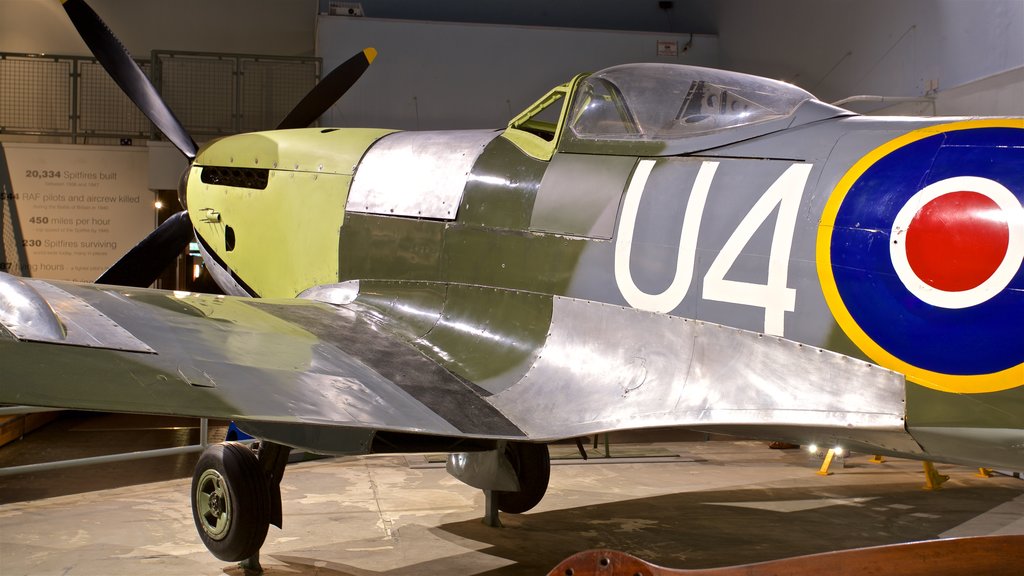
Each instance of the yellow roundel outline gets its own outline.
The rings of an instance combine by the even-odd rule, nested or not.
[[[909,132],[874,149],[855,163],[844,175],[834,189],[826,204],[819,222],[816,244],[816,257],[819,280],[827,305],[841,328],[860,350],[879,365],[903,373],[909,381],[937,390],[952,393],[981,393],[994,392],[1024,386],[1024,363],[993,373],[972,375],[955,375],[931,371],[910,364],[891,354],[864,332],[849,312],[839,293],[832,270],[831,255],[831,241],[835,220],[841,205],[851,187],[872,165],[895,150],[919,140],[941,133],[977,128],[1003,127],[1024,129],[1024,119],[986,119],[963,121],[934,125]]]

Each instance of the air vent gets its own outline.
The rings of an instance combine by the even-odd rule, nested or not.
[[[261,190],[266,189],[268,183],[269,169],[208,166],[202,169],[201,178],[202,183],[241,188],[257,189]]]

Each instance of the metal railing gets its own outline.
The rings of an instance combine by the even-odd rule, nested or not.
[[[320,79],[321,58],[164,51],[153,51],[151,61],[137,61],[193,137],[209,137],[273,128]],[[108,139],[159,138],[153,127],[93,58],[15,53],[0,53],[0,136],[5,134],[55,137],[77,143]]]
[[[0,468],[0,477],[22,474],[28,474],[82,466],[144,459],[157,457],[201,452],[209,446],[209,430],[208,419],[202,418],[200,422],[199,444],[114,454],[82,458],[4,467]],[[59,409],[20,406],[0,407],[0,416],[9,415],[17,415],[55,411]],[[250,443],[254,440],[247,440],[242,443]]]
[[[274,128],[319,81],[321,62],[320,58],[281,57],[172,51],[153,51],[153,82],[164,99],[193,136],[214,136]]]

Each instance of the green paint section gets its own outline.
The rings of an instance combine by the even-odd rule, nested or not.
[[[344,209],[354,167],[370,144],[390,131],[358,129],[335,130],[303,129],[245,134],[221,139],[208,146],[199,155],[189,177],[188,188],[189,215],[197,231],[225,263],[261,297],[292,297],[312,286],[335,282],[339,279],[338,254],[339,237],[345,214]],[[206,184],[201,181],[201,166],[270,168],[268,186],[263,190]]]
[[[359,279],[359,298],[352,304],[376,319],[385,330],[402,338],[449,371],[488,392],[496,393],[522,378],[535,361],[547,335],[551,318],[552,294],[565,294],[586,241],[510,228],[527,226],[538,182],[543,171],[543,163],[531,164],[536,170],[523,174],[521,179],[505,176],[523,156],[509,144],[501,142],[492,154],[485,154],[474,170],[474,176],[460,212],[460,223],[446,223],[419,219],[357,214],[347,214],[340,241],[340,273],[342,280]]]
[[[214,141],[207,145],[199,152],[195,164],[201,166],[242,167],[352,175],[355,167],[368,147],[378,139],[395,131],[391,130],[354,128],[336,129],[311,128],[247,133],[231,136]]]
[[[497,231],[484,228],[450,225],[445,235],[446,279],[452,283],[498,287],[550,294],[565,295],[576,271],[578,260],[588,241],[554,235],[515,231]]]
[[[502,136],[527,154],[539,160],[549,160],[553,154],[565,124],[571,99],[579,82],[590,74],[579,74],[566,83],[554,88],[509,122],[508,126]]]
[[[552,296],[517,291],[450,284],[443,313],[436,326],[415,344],[423,351],[455,374],[492,393],[496,393],[520,380],[536,360],[547,336],[550,325],[552,310]]]
[[[337,252],[339,231],[343,221],[345,201],[351,178],[345,175],[272,171],[267,189],[257,190],[202,184],[195,169],[190,180],[189,199],[190,216],[198,233],[228,266],[261,297],[292,297],[310,287],[338,281]]]
[[[907,427],[997,428],[1016,429],[1024,429],[1024,387],[990,393],[962,394],[953,394],[932,389],[907,382]]]
[[[207,318],[245,326],[245,331],[235,329],[225,330],[218,342],[211,342],[211,345],[220,347],[219,354],[223,354],[233,362],[249,367],[264,368],[270,370],[306,370],[312,363],[314,349],[319,342],[317,337],[303,328],[256,308],[248,301],[231,299],[213,300],[202,299],[193,305],[205,314]],[[299,302],[292,305],[311,306],[310,302]],[[325,309],[324,314],[331,313]]]
[[[454,374],[489,393],[496,393],[517,381],[532,367],[546,338],[551,322],[552,294],[565,294],[587,241],[527,231],[538,189],[548,164],[526,154],[507,139],[493,139],[472,168],[456,223],[355,213],[346,215],[339,240],[339,279],[359,281],[359,296],[352,305],[377,321],[383,329],[412,344],[424,354]]]
[[[19,362],[10,362],[5,368],[5,385],[0,393],[3,403],[115,412],[232,418],[243,411],[221,395],[208,393],[210,389],[191,386],[184,382],[173,363],[158,362],[154,356],[118,352],[100,349],[0,340],[0,355],[6,358],[18,358]]]
[[[360,281],[358,297],[354,305],[362,310],[397,336],[408,342],[414,341],[426,335],[437,323],[441,315],[448,289],[447,285],[431,282],[383,281]]]
[[[442,277],[441,254],[444,229],[444,223],[434,221],[351,213],[346,216],[345,225],[341,228],[339,274],[340,280],[359,279],[386,279],[439,281]],[[337,237],[335,250],[339,251]]]
[[[485,149],[474,165],[464,193],[458,216],[459,222],[464,224],[525,231],[529,226],[535,199],[548,163],[531,158],[506,139],[496,137]]]
[[[125,313],[136,309],[113,305],[108,299],[97,299],[83,288],[76,287],[78,297],[92,300],[93,305],[155,349],[158,355],[169,354],[160,347],[178,343],[178,337],[186,341],[171,353],[187,358],[188,362],[178,361],[179,371],[192,362],[209,362],[275,371],[308,369],[312,360],[313,350],[320,340],[305,329],[255,307],[252,299],[203,294],[146,290],[133,290],[120,293],[121,298],[137,303],[150,320],[140,325],[138,318]],[[282,306],[323,307],[325,314],[329,312],[325,305],[304,300],[287,299]]]
[[[552,298],[548,295],[484,287],[423,282],[383,281],[360,281],[360,291],[354,305],[381,324],[386,330],[410,343],[426,356],[466,381],[490,393],[496,393],[520,380],[535,362],[547,336],[552,315]]]
[[[167,328],[175,332],[182,331],[187,333],[192,350],[188,354],[191,360],[215,361],[273,370],[289,369],[300,370],[309,365],[312,358],[312,350],[318,342],[318,338],[303,328],[254,307],[251,300],[201,294],[146,291],[130,293],[129,298],[133,301],[157,308],[168,313],[161,318]],[[316,306],[307,300],[288,300],[283,305],[304,306]],[[205,318],[216,322],[202,322]],[[245,330],[238,330],[237,326],[244,326]]]

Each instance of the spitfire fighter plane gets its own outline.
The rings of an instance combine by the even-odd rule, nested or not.
[[[449,452],[448,471],[472,486],[493,491],[501,511],[523,513],[542,499],[549,476],[548,442],[616,430],[678,427],[801,443],[836,444],[877,454],[1019,470],[1024,467],[1024,119],[870,118],[828,105],[792,85],[738,73],[670,64],[632,64],[580,75],[553,89],[502,129],[441,132],[307,128],[366,68],[375,53],[370,49],[338,67],[273,131],[229,136],[198,148],[117,41],[83,0],[66,0],[63,5],[85,40],[116,81],[190,161],[180,185],[181,211],[123,258],[94,285],[0,276],[0,353],[4,368],[0,403],[229,419],[262,441],[258,455],[240,444],[215,445],[201,456],[192,483],[193,514],[200,538],[223,560],[242,560],[258,552],[270,524],[282,524],[279,484],[290,448],[325,454]],[[224,297],[143,288],[194,237]]]

